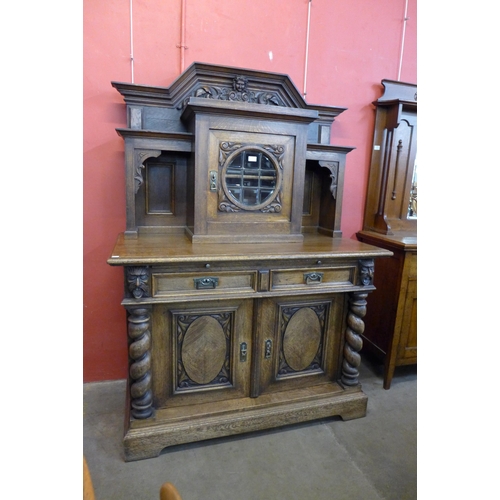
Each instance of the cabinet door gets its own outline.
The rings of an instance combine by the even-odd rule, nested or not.
[[[337,379],[339,375],[340,359],[340,349],[344,311],[344,295],[339,294],[327,296],[263,299],[258,306],[256,323],[257,329],[254,350],[254,376],[252,382],[252,396],[256,397],[263,393],[305,388]]]
[[[224,400],[249,396],[250,384],[252,317],[252,300],[232,300],[155,306],[153,314],[152,364],[153,388],[156,408],[179,406]]]
[[[400,330],[400,339],[398,349],[398,361],[412,361],[416,362],[417,354],[417,253],[409,253],[406,255],[403,276],[403,282],[401,292],[401,299],[402,301],[400,325],[396,325]]]

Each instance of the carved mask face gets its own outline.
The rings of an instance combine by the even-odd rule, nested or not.
[[[234,81],[234,90],[236,90],[238,92],[244,92],[246,87],[246,81],[244,78],[238,77]]]
[[[372,283],[374,271],[373,267],[369,266],[362,266],[360,270],[360,279],[363,286],[369,285]]]
[[[135,298],[140,298],[148,294],[148,275],[147,271],[143,268],[136,267],[138,268],[129,268],[127,275],[128,288]]]

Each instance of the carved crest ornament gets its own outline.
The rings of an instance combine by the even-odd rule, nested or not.
[[[285,104],[276,92],[262,91],[254,91],[248,89],[248,78],[241,76],[235,76],[231,87],[202,85],[192,93],[192,97],[197,97],[229,101],[236,101],[261,104],[280,106],[285,106]],[[187,97],[179,107],[181,109],[186,106],[189,99]]]

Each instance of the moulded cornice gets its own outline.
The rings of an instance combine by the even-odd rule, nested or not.
[[[201,96],[210,98],[225,99],[233,88],[236,77],[242,77],[246,81],[246,94],[252,94],[259,104],[317,111],[319,121],[333,122],[336,117],[348,108],[341,107],[307,104],[288,75],[248,69],[194,62],[168,87],[162,87],[112,81],[112,86],[118,90],[128,105],[144,105],[182,109],[188,98]]]

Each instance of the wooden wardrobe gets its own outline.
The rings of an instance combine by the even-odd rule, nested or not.
[[[365,319],[364,350],[371,352],[384,361],[384,389],[390,389],[395,367],[417,363],[417,85],[389,80],[382,80],[383,94],[374,104],[376,114],[372,153],[363,228],[357,235],[358,240],[392,251],[393,257],[380,260],[374,280],[376,290],[369,298],[369,308]]]

